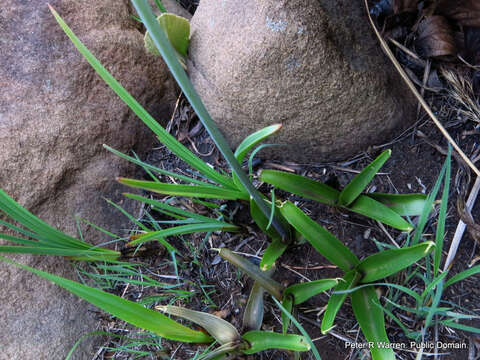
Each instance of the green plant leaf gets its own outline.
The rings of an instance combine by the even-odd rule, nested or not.
[[[39,243],[42,243],[47,246],[52,247],[75,249],[88,249],[92,247],[92,245],[68,235],[52,227],[37,217],[21,206],[1,189],[0,190],[0,211],[2,211],[8,216],[35,233],[33,237],[39,239]],[[14,229],[19,227],[8,226]],[[5,221],[1,223],[5,225]]]
[[[116,260],[120,257],[120,253],[112,250],[108,251],[98,251],[98,248],[90,250],[79,249],[71,248],[73,249],[63,248],[50,248],[43,246],[14,246],[2,245],[0,248],[0,253],[21,253],[43,255],[70,257],[76,260],[97,261],[109,261]]]
[[[358,264],[358,259],[344,244],[333,235],[321,226],[308,217],[306,214],[291,202],[287,201],[282,206],[280,210],[282,214],[288,222],[309,241],[317,251],[331,262],[346,272]]]
[[[383,204],[401,216],[417,216],[421,214],[423,210],[427,196],[423,194],[396,194],[374,193],[369,193],[367,196]]]
[[[463,271],[453,276],[446,281],[444,287],[447,288],[447,287],[452,285],[457,282],[461,281],[469,277],[480,273],[480,264],[469,269]]]
[[[183,318],[203,327],[216,341],[218,341],[221,345],[237,341],[241,338],[236,328],[228,322],[214,315],[204,312],[196,311],[181,307],[170,305],[165,306],[158,306],[155,308],[168,314]]]
[[[157,17],[157,21],[165,33],[172,46],[178,54],[185,58],[187,54],[189,44],[190,32],[190,23],[186,18],[170,13],[164,13]],[[147,30],[144,40],[147,51],[157,56],[161,55],[154,43],[150,35]]]
[[[349,205],[361,194],[377,173],[386,161],[387,161],[391,154],[391,150],[385,150],[371,163],[358,174],[354,177],[352,181],[346,186],[340,194],[338,201],[340,205],[345,206]]]
[[[310,351],[310,346],[304,337],[296,334],[285,334],[263,331],[257,331],[253,330],[246,333],[241,337],[248,342],[250,346],[241,352],[245,354],[253,354],[262,351],[272,349],[282,349],[294,351]]]
[[[367,196],[360,195],[348,208],[348,210],[358,213],[393,227],[402,231],[410,231],[414,228],[397,213],[381,203]]]
[[[146,163],[135,158],[124,154],[123,153],[112,148],[104,144],[103,147],[107,150],[120,157],[124,159],[140,166],[146,170],[146,171],[150,170],[160,174],[164,175],[187,182],[187,183],[191,183],[199,185],[211,185],[211,184],[201,181],[191,177],[186,176],[173,172],[162,169]]]
[[[405,268],[413,264],[431,252],[435,246],[434,242],[428,241],[406,248],[386,250],[370,256],[360,262],[356,268],[363,276],[360,282],[365,283],[376,281],[392,275]]]
[[[293,309],[294,301],[294,299],[292,295],[286,295],[284,294],[282,302],[282,305],[286,311],[284,313],[283,310],[281,315],[282,323],[282,333],[286,334],[288,330],[288,328],[290,324],[290,317],[286,314],[291,314]]]
[[[339,279],[323,279],[292,285],[284,290],[284,296],[292,295],[294,299],[294,305],[298,305],[306,301],[312,297],[317,295],[320,293],[328,290],[335,286],[339,283]]]
[[[449,192],[451,171],[451,146],[449,145],[447,157],[445,163],[446,164],[444,185],[438,219],[436,231],[435,241],[436,247],[434,253],[434,276],[438,276],[437,275],[439,271],[442,254],[444,238],[445,234],[445,225],[447,214]]]
[[[204,222],[219,223],[219,221],[215,219],[200,215],[193,212],[187,211],[174,206],[168,204],[163,201],[156,200],[143,197],[139,195],[128,193],[123,193],[124,196],[144,203],[152,206],[156,209],[164,210],[171,213],[182,216],[183,217],[192,219],[196,220],[200,222]]]
[[[238,162],[241,164],[244,158],[251,149],[259,143],[280,130],[283,124],[275,124],[264,128],[251,134],[244,139],[239,145],[236,150],[234,154]]]
[[[347,297],[347,293],[342,293],[338,294],[334,292],[338,291],[347,290],[353,288],[358,282],[361,278],[361,274],[360,274],[354,270],[351,270],[344,275],[344,277],[338,284],[335,288],[327,304],[321,325],[321,330],[322,334],[328,333],[333,327],[334,321],[337,314],[342,305]]]
[[[267,227],[269,220],[263,213],[257,205],[253,199],[250,199],[250,214],[252,218],[261,230],[265,233],[273,240],[277,239],[282,240],[280,235],[275,228],[269,227],[268,229]],[[283,218],[279,218],[285,228],[288,228],[288,225]]]
[[[260,268],[264,271],[268,270],[273,266],[275,262],[284,252],[288,246],[283,242],[279,239],[274,239],[267,248],[264,253],[261,260],[260,264]]]
[[[147,241],[158,240],[170,251],[178,252],[177,250],[165,241],[162,241],[162,238],[169,236],[191,234],[191,233],[204,232],[217,231],[221,230],[226,231],[238,231],[239,228],[235,225],[219,222],[217,223],[208,222],[204,223],[199,223],[183,225],[178,226],[165,229],[132,236],[134,240],[129,242],[128,245],[131,246],[141,244],[147,242]]]
[[[97,73],[124,102],[157,136],[162,143],[171,151],[181,159],[211,180],[228,188],[233,189],[237,189],[231,178],[221,175],[196,156],[163,128],[155,120],[122,86],[103,66],[76,36],[54,9],[50,7],[52,13],[62,29],[79,51],[95,70]],[[161,32],[165,41],[171,49],[171,53],[181,70],[181,65],[179,64],[173,49],[169,43],[154,16],[150,14],[156,24],[157,32]],[[148,23],[142,17],[142,20],[148,29]],[[143,15],[139,12],[140,18]]]
[[[199,331],[195,331],[184,326],[157,312],[146,308],[140,305],[109,293],[51,274],[17,263],[4,257],[0,257],[0,261],[15,265],[21,268],[29,271],[52,282],[85,300],[108,313],[121,319],[139,328],[147,330],[167,339],[184,342],[209,343],[213,341],[211,337]]]
[[[117,178],[117,181],[123,184],[131,187],[138,188],[172,196],[198,197],[199,198],[212,198],[228,200],[239,200],[237,199],[249,200],[249,196],[237,190],[233,190],[215,186],[185,185],[161,183],[123,178]]]
[[[269,209],[258,190],[252,184],[231,150],[226,140],[213,121],[196,91],[178,60],[173,49],[153,14],[151,9],[146,0],[131,0],[134,6],[143,23],[149,32],[151,37],[175,79],[211,137],[229,165],[232,171],[266,217],[269,217]],[[283,241],[289,243],[291,239],[289,238],[290,234],[281,224],[276,216],[273,221],[273,225],[280,235]],[[228,177],[228,186],[224,183],[218,182],[218,183],[231,188],[237,188],[232,179]]]
[[[375,291],[374,287],[367,287],[355,291],[351,296],[352,306],[355,316],[366,339],[369,343],[371,342],[373,346],[369,348],[373,360],[395,360],[395,355],[392,348],[388,347],[389,341],[385,327],[384,315]]]
[[[225,248],[217,249],[219,252],[219,256],[226,260],[243,271],[244,272],[255,281],[259,283],[268,293],[280,300],[282,297],[283,286],[277,282],[272,279],[264,272],[257,266],[245,258],[236,254],[233,252]]]
[[[310,179],[306,177],[286,172],[274,170],[263,170],[260,176],[260,180],[272,185],[280,189],[297,195],[306,198],[330,205],[336,205],[340,192],[320,182]]]

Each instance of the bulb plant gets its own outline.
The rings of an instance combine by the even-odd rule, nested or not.
[[[354,312],[367,341],[388,344],[383,309],[374,290],[376,282],[411,266],[431,252],[435,245],[432,241],[420,242],[416,237],[411,246],[383,251],[360,260],[336,237],[310,218],[292,202],[276,199],[274,190],[270,199],[259,192],[240,166],[246,157],[257,146],[264,140],[281,129],[281,125],[271,125],[248,136],[233,153],[223,136],[216,127],[188,78],[179,60],[185,57],[189,31],[188,22],[164,14],[156,20],[145,0],[133,0],[132,2],[148,32],[145,40],[151,51],[154,47],[163,58],[187,98],[230,167],[231,174],[217,171],[201,160],[165,130],[115,79],[83,44],[55,11],[51,10],[62,29],[98,74],[155,134],[168,149],[194,169],[196,175],[188,176],[156,168],[105,145],[106,150],[144,167],[152,177],[153,181],[118,178],[119,182],[128,186],[171,196],[238,201],[248,204],[252,218],[272,241],[264,253],[260,266],[253,265],[241,257],[226,249],[219,249],[220,256],[238,266],[255,280],[244,315],[244,330],[242,334],[228,322],[209,314],[172,306],[160,306],[157,310],[199,324],[206,332],[194,330],[173,320],[159,312],[100,290],[19,264],[5,258],[1,260],[21,267],[55,283],[118,318],[170,340],[207,344],[216,341],[220,346],[206,358],[220,358],[237,354],[249,354],[272,348],[305,351],[311,349],[311,343],[303,336],[287,333],[290,320],[295,320],[290,313],[295,306],[324,291],[333,290],[322,321],[321,332],[328,333],[334,325],[335,317],[346,297],[350,295]],[[391,155],[388,149],[363,170],[341,191],[306,177],[274,170],[263,170],[260,180],[293,194],[363,215],[403,231],[411,231],[414,227],[401,216],[422,215],[432,207],[432,202],[422,194],[364,194],[366,187]],[[65,256],[76,260],[99,261],[116,261],[122,257],[122,252],[96,247],[56,230],[24,209],[5,193],[0,190],[0,210],[25,228],[2,220],[0,224],[24,236],[20,237],[2,233],[1,238],[14,242],[18,246],[1,246],[0,251]],[[158,241],[174,256],[181,252],[164,239],[169,236],[201,232],[219,231],[238,232],[242,228],[222,218],[214,219],[170,205],[166,202],[127,193],[126,197],[148,204],[158,211],[176,219],[176,226],[164,229],[150,229],[140,224],[143,233],[131,237],[128,245],[137,246],[150,241]],[[342,279],[321,279],[285,288],[270,278],[275,262],[292,243],[301,239],[307,241],[324,257],[344,272]],[[272,295],[282,308],[283,333],[260,331],[263,315],[263,291]],[[393,351],[387,347],[374,346],[371,350],[372,359],[394,359]],[[178,179],[180,184],[163,183],[152,172]],[[434,263],[438,265],[439,244],[437,240]],[[475,272],[451,278],[451,284]]]

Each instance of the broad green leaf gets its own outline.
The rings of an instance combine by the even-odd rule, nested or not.
[[[461,281],[469,277],[480,273],[480,264],[469,269],[463,271],[453,276],[446,281],[444,287],[447,288],[447,287],[452,285],[457,282]]]
[[[262,257],[260,264],[260,268],[264,271],[269,269],[273,266],[275,262],[284,252],[287,248],[289,246],[277,238],[272,241],[265,251]]]
[[[367,196],[360,195],[347,209],[349,210],[363,215],[403,231],[410,231],[414,228],[397,213],[381,203]]]
[[[175,52],[155,18],[149,5],[145,0],[132,0],[132,3],[155,44],[175,79],[192,106],[208,133],[215,143],[229,165],[231,169],[250,196],[256,203],[267,218],[269,215],[269,209],[263,200],[261,195],[251,182],[241,167],[230,148],[226,140],[207,111],[201,99],[195,90],[187,75],[176,57]],[[279,221],[276,215],[272,224],[279,233],[283,241],[290,242],[289,234]],[[217,181],[218,183],[230,188],[237,188],[232,179],[228,177],[228,184]]]
[[[262,351],[272,349],[282,349],[294,351],[310,351],[310,346],[304,337],[296,334],[285,334],[263,331],[249,331],[241,337],[249,343],[250,347],[242,351],[245,354],[253,354]]]
[[[356,291],[351,295],[352,306],[356,318],[359,324],[363,334],[367,341],[373,343],[373,346],[369,348],[373,360],[395,360],[395,355],[392,348],[388,347],[389,341],[385,327],[384,315],[375,290],[373,287],[366,287]]]
[[[317,223],[311,219],[301,210],[291,202],[286,201],[280,209],[281,213],[290,224],[307,239],[317,251],[331,262],[336,265],[342,270],[347,271],[355,267],[359,262],[356,256],[341,242],[333,235]]]
[[[267,230],[267,227],[269,220],[263,213],[257,205],[253,199],[250,199],[250,214],[252,218],[261,230],[269,236],[272,240],[279,239],[281,240],[281,236],[274,228],[270,227]],[[286,221],[281,217],[280,220],[285,228],[288,228],[288,223],[283,224]]]
[[[123,184],[131,187],[138,188],[172,196],[198,197],[201,198],[212,198],[228,200],[237,200],[241,199],[245,200],[249,200],[248,193],[247,195],[237,190],[233,190],[215,186],[186,185],[161,183],[123,178],[117,178],[117,181]]]
[[[369,193],[367,196],[383,204],[401,216],[417,216],[421,214],[423,210],[427,196],[423,194],[397,194],[375,193]]]
[[[156,309],[171,315],[177,316],[190,321],[202,327],[217,341],[221,344],[225,344],[237,341],[241,338],[240,335],[234,326],[228,322],[214,315],[204,312],[196,311],[181,307],[170,305],[165,306],[156,306]]]
[[[354,287],[358,282],[361,278],[361,274],[358,273],[354,270],[350,270],[352,271],[347,272],[344,277],[338,284],[335,288],[327,304],[321,325],[321,330],[322,334],[328,333],[333,327],[334,322],[337,314],[340,308],[344,302],[348,294],[344,293],[337,294],[334,292],[338,291],[347,290]]]
[[[238,226],[225,223],[217,222],[219,223],[206,222],[208,223],[201,223],[182,225],[165,229],[132,236],[134,240],[129,242],[128,245],[131,246],[136,245],[147,242],[147,241],[158,240],[170,251],[179,252],[169,244],[164,241],[161,241],[161,239],[168,236],[175,236],[188,234],[200,232],[206,232],[223,230],[224,231],[238,231]]]
[[[158,22],[165,33],[172,46],[178,54],[185,58],[188,50],[190,33],[190,24],[188,20],[180,16],[170,13],[165,13],[156,18]],[[157,56],[161,55],[154,43],[150,35],[147,30],[144,40],[147,51]]]
[[[442,254],[445,232],[445,225],[447,214],[451,171],[451,145],[448,149],[448,154],[445,162],[446,164],[444,186],[441,200],[441,204],[437,224],[435,241],[436,247],[434,253],[434,276],[438,276],[437,275],[439,271]]]
[[[232,179],[220,174],[211,168],[211,167],[196,156],[162,127],[155,120],[120,84],[103,66],[76,36],[54,9],[50,7],[52,13],[62,29],[79,51],[95,70],[97,73],[124,102],[157,136],[162,143],[171,151],[181,159],[210,179],[228,188],[235,189],[236,187],[233,183]],[[148,24],[153,21],[161,35],[170,48],[173,58],[181,69],[173,49],[169,43],[154,16],[150,14],[152,19],[148,22],[141,18],[149,31],[150,31]],[[140,18],[143,15],[139,12]]]
[[[294,305],[298,305],[306,301],[312,297],[320,293],[330,289],[335,286],[339,283],[339,279],[323,279],[297,284],[293,285],[284,290],[283,296],[292,295],[294,299]]]
[[[278,299],[281,299],[282,297],[283,286],[269,277],[266,272],[262,271],[259,267],[255,265],[244,257],[240,256],[229,250],[225,248],[217,249],[219,252],[219,256],[226,260],[243,271],[244,272],[255,281],[259,283],[267,292]]]
[[[242,163],[243,159],[252,148],[265,139],[274,134],[280,130],[283,124],[276,124],[264,128],[247,136],[239,145],[236,150],[234,154],[239,163]]]
[[[260,180],[272,185],[282,190],[329,205],[336,205],[340,193],[329,186],[317,181],[310,179],[306,177],[286,172],[274,170],[263,170],[260,176]]]
[[[85,285],[51,274],[20,264],[6,258],[0,257],[0,260],[27,270],[54,283],[94,305],[106,312],[139,328],[147,330],[167,339],[184,342],[209,343],[213,341],[211,337],[199,331],[195,331],[184,326],[157,312],[125,299]]]
[[[355,269],[363,275],[360,283],[366,283],[376,281],[392,275],[405,268],[413,264],[431,252],[435,246],[434,242],[428,241],[406,248],[386,250],[370,256],[360,262]]]
[[[243,320],[243,328],[247,330],[259,330],[263,322],[264,310],[264,303],[263,298],[265,290],[259,283],[255,281],[253,285],[244,311]],[[268,276],[271,277],[275,271],[275,267],[273,267],[268,270],[264,273]]]
[[[288,330],[288,328],[290,324],[290,319],[288,315],[292,313],[292,311],[294,303],[294,299],[292,295],[286,295],[284,294],[282,302],[282,305],[286,311],[281,313],[282,325],[282,333],[286,334]]]
[[[340,205],[345,206],[349,205],[361,194],[377,173],[386,161],[387,161],[391,154],[391,150],[386,150],[381,154],[371,163],[352,179],[352,180],[343,190],[340,194],[338,201]]]

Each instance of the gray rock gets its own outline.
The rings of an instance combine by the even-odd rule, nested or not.
[[[192,37],[189,51],[190,59],[188,66],[190,77],[207,108],[234,147],[248,134],[270,124],[283,123],[283,128],[278,136],[269,142],[289,144],[291,148],[275,148],[273,156],[285,160],[316,162],[320,160],[344,159],[388,139],[395,131],[408,125],[414,120],[414,99],[381,50],[366,17],[362,1],[341,0],[337,1],[279,0],[254,1],[216,0],[202,0],[192,20]]]
[[[125,218],[104,201],[102,196],[122,203],[121,192],[127,190],[115,182],[115,176],[133,176],[134,166],[101,148],[104,143],[124,152],[133,148],[140,154],[156,143],[152,134],[95,73],[61,30],[48,9],[46,0],[6,0],[0,9],[0,83],[2,90],[0,98],[0,187],[31,211],[65,232],[76,235],[74,216],[79,216],[120,234],[130,226]],[[0,359],[17,360],[62,359],[81,336],[97,329],[98,323],[93,307],[46,281],[12,266],[0,263],[0,315],[2,327],[0,338]],[[138,24],[131,16],[133,11],[129,1],[48,0],[86,45],[127,89],[158,120],[165,123],[170,116],[175,99],[175,88],[164,63],[146,53],[143,46],[143,36],[138,30]],[[50,257],[16,256],[17,261],[63,276],[75,278],[72,265],[62,259]],[[75,354],[75,359],[91,359],[93,355],[92,340],[86,340]],[[103,234],[84,227],[85,240],[95,243],[106,241]],[[126,209],[135,213],[138,209],[134,203],[125,202]]]

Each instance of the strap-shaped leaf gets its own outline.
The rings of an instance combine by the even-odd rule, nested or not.
[[[182,225],[161,230],[157,231],[154,231],[130,237],[134,239],[128,243],[129,246],[138,245],[144,243],[148,241],[157,240],[161,242],[170,251],[178,251],[165,241],[161,241],[164,237],[177,235],[182,235],[200,232],[206,232],[223,230],[224,231],[238,231],[238,226],[220,222],[215,223],[209,222],[205,223],[201,223]]]
[[[469,277],[480,273],[480,265],[477,265],[469,269],[463,271],[453,276],[446,281],[444,287],[445,288],[455,283],[463,280]]]
[[[177,53],[186,58],[189,44],[190,30],[190,23],[186,18],[170,13],[165,13],[157,17],[157,20],[161,27],[165,32],[170,43]],[[147,30],[144,38],[145,44],[145,48],[151,53],[157,56],[161,55],[154,43],[150,35]]]
[[[331,187],[320,182],[310,179],[306,177],[286,172],[275,170],[263,170],[260,176],[261,180],[278,188],[291,193],[329,205],[336,205],[340,193]]]
[[[347,272],[344,277],[338,284],[335,288],[327,304],[321,325],[321,330],[322,334],[325,334],[333,328],[334,321],[337,314],[340,308],[344,302],[347,296],[347,293],[343,293],[337,294],[334,292],[339,291],[347,290],[354,287],[358,282],[361,278],[361,274],[352,269],[351,271]]]
[[[165,306],[156,306],[157,309],[171,315],[177,316],[190,321],[202,327],[214,338],[222,345],[240,340],[240,335],[237,330],[233,325],[217,316],[208,313],[192,310],[186,308],[170,305]]]
[[[292,295],[294,299],[294,305],[298,305],[306,301],[312,297],[317,295],[322,292],[326,291],[337,285],[340,281],[337,279],[321,279],[318,280],[297,284],[291,286],[284,290],[283,296]]]
[[[272,241],[265,251],[261,260],[260,264],[260,268],[264,271],[270,269],[274,265],[276,260],[284,253],[288,246],[288,245],[283,242],[277,238]]]
[[[288,330],[290,323],[290,319],[288,315],[292,313],[294,303],[294,299],[292,295],[285,296],[284,294],[282,302],[282,306],[284,307],[285,311],[282,311],[281,317],[282,321],[282,333],[286,334]]]
[[[406,221],[396,212],[379,202],[367,196],[361,195],[347,208],[350,210],[386,224],[402,231],[409,231],[413,230],[413,226]]]
[[[250,198],[250,214],[252,218],[261,230],[265,233],[273,240],[277,239],[281,239],[280,234],[272,227],[267,228],[269,220],[268,219],[259,208],[255,202]],[[288,228],[288,224],[284,224],[284,228]],[[282,224],[285,220],[280,217]]]
[[[351,300],[355,316],[359,324],[363,334],[367,341],[367,342],[372,343],[372,347],[369,348],[372,356],[372,360],[395,360],[395,355],[391,347],[389,347],[389,341],[385,327],[384,315],[375,290],[373,286],[360,289],[352,293]]]
[[[272,349],[282,349],[294,351],[310,351],[310,346],[303,336],[294,334],[285,334],[263,331],[249,331],[242,336],[243,339],[247,341],[250,347],[242,351],[245,354],[253,354],[262,351]]]
[[[339,204],[343,206],[347,206],[351,204],[363,191],[386,161],[387,161],[391,154],[391,150],[385,150],[371,163],[352,179],[352,180],[343,190],[340,194],[339,199]]]
[[[303,235],[312,246],[323,256],[343,270],[347,271],[355,267],[359,262],[357,257],[339,240],[333,235],[317,223],[310,218],[301,210],[291,202],[287,201],[282,206],[280,210],[285,219],[299,232]]]
[[[248,194],[245,194],[237,190],[233,190],[216,186],[186,185],[173,184],[159,183],[151,181],[146,181],[123,178],[116,178],[121,183],[131,187],[138,188],[172,196],[198,197],[199,198],[212,198],[228,200],[239,200],[237,199],[249,200]]]
[[[150,205],[155,208],[163,210],[182,216],[186,218],[190,218],[202,222],[206,222],[219,223],[219,221],[215,219],[200,215],[196,213],[184,210],[174,206],[168,204],[163,201],[156,200],[143,197],[139,195],[128,193],[124,193],[123,195],[128,198],[130,198]]]
[[[214,340],[208,335],[199,331],[195,331],[184,326],[157,312],[138,304],[106,292],[45,272],[20,264],[6,258],[0,257],[0,260],[17,266],[29,271],[47,280],[52,282],[85,300],[108,313],[121,319],[135,326],[152,332],[167,339],[184,342],[205,343],[210,343]]]
[[[275,124],[264,128],[247,136],[239,145],[236,150],[234,154],[238,162],[241,164],[244,158],[251,149],[259,143],[280,130],[283,124]]]
[[[383,251],[370,256],[360,262],[355,269],[363,275],[360,283],[366,283],[376,281],[392,275],[405,268],[413,264],[425,256],[433,250],[435,246],[434,242],[428,241],[405,248],[397,249],[392,249]]]
[[[423,194],[397,194],[375,193],[371,193],[367,196],[383,204],[401,216],[417,216],[421,214],[423,210],[427,196]]]

